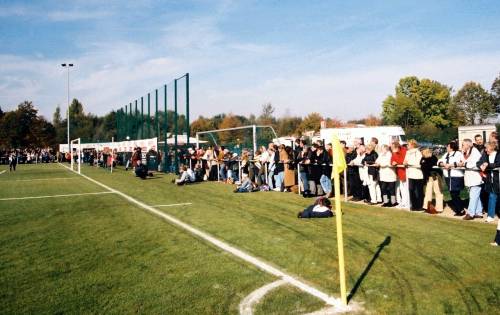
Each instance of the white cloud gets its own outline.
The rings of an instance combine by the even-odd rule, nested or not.
[[[77,9],[79,10],[57,11],[48,12],[47,17],[49,20],[58,22],[65,21],[91,20],[92,19],[100,19],[111,16],[111,13],[107,11],[94,10],[90,11],[91,10],[87,10]]]

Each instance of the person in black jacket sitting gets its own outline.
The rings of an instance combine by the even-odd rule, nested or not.
[[[298,218],[325,218],[332,217],[334,214],[331,209],[331,204],[330,200],[326,197],[322,196],[324,197],[319,197],[315,202],[314,204],[299,212],[297,215]]]
[[[142,163],[141,160],[137,160],[137,165],[135,169],[135,173],[136,177],[138,177],[144,180],[148,175],[148,170],[145,164]]]

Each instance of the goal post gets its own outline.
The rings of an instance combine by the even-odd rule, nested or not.
[[[74,161],[73,150],[75,149],[77,152],[77,160],[76,158],[78,174],[81,174],[81,162],[82,156],[81,143],[81,139],[79,138],[77,139],[71,140],[71,147],[70,151],[71,161],[71,170],[74,170]],[[76,144],[76,146],[72,145],[75,144]]]
[[[208,143],[214,146],[221,146],[238,148],[239,149],[243,148],[250,149],[256,152],[259,146],[268,144],[278,137],[273,127],[266,125],[249,125],[245,126],[221,129],[196,132],[196,147],[199,148],[201,143]]]

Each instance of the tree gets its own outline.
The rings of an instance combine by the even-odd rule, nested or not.
[[[495,112],[492,97],[480,84],[471,81],[466,83],[457,93],[453,98],[453,102],[457,109],[463,113],[464,121],[467,125],[472,125],[476,123],[476,121],[481,125],[487,117]]]
[[[210,130],[211,128],[211,123],[210,119],[204,118],[203,116],[199,116],[197,119],[191,122],[191,127],[190,125],[191,130],[191,134],[195,135],[197,132]]]
[[[299,126],[297,130],[298,132],[303,133],[307,131],[312,131],[316,132],[320,130],[322,117],[319,113],[313,112],[304,118]]]
[[[421,125],[425,121],[430,122],[438,128],[446,128],[452,125],[453,121],[450,116],[451,97],[450,94],[451,88],[436,81],[425,79],[419,80],[416,76],[401,78],[395,89],[395,95],[389,95],[383,102],[382,120],[384,124],[394,124],[401,125],[405,127],[412,127]]]
[[[262,106],[262,110],[257,120],[258,124],[263,125],[274,125],[276,121],[273,115],[275,111],[275,110],[271,103],[267,103],[263,105]]]
[[[500,113],[500,73],[499,75],[493,82],[491,88],[491,93],[494,104],[495,110],[498,113]]]
[[[221,132],[219,135],[219,140],[222,145],[230,143],[234,143],[237,139],[241,139],[243,137],[243,133],[242,131],[238,131],[234,132],[229,131],[227,132]],[[220,129],[224,129],[238,127],[242,126],[242,123],[238,117],[234,115],[230,114],[229,114],[224,117],[219,127]]]
[[[277,119],[276,126],[277,124],[276,130],[277,134],[281,136],[285,136],[298,135],[300,134],[296,131],[300,125],[302,121],[302,117],[285,117]]]

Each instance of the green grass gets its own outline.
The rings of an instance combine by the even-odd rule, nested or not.
[[[0,256],[1,304],[8,306],[1,313],[133,313],[236,313],[238,305],[245,295],[274,279],[249,265],[201,241],[113,195],[97,195],[66,198],[0,202]],[[500,314],[500,271],[497,266],[500,259],[500,251],[488,245],[495,233],[495,226],[436,217],[390,209],[344,204],[344,233],[348,289],[358,286],[352,300],[364,303],[364,307],[369,313],[390,314]],[[293,194],[268,192],[245,194],[233,194],[231,186],[208,182],[179,188],[170,183],[171,176],[159,175],[157,179],[141,181],[120,169],[111,174],[100,169],[83,167],[85,174],[150,205],[192,202],[191,206],[165,208],[161,210],[248,252],[276,266],[333,295],[339,295],[335,221],[330,219],[318,220],[298,220],[295,214],[311,202]],[[20,167],[18,173],[0,175],[0,198],[34,195],[56,194],[104,190],[84,179],[58,180],[48,183],[18,182],[14,185],[7,179],[76,176],[56,165]],[[269,293],[257,308],[259,314],[290,314],[318,310],[323,304],[306,294],[287,287],[283,287]]]

